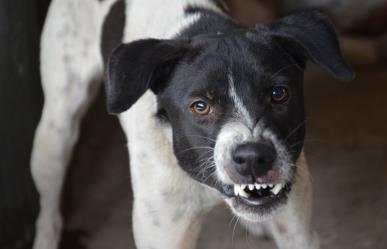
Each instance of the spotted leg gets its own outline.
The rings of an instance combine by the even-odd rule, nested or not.
[[[102,60],[99,54],[97,29],[88,29],[95,25],[92,14],[83,15],[81,9],[86,10],[93,13],[93,6],[89,0],[54,0],[51,4],[41,40],[41,74],[45,100],[42,116],[35,135],[31,160],[31,168],[33,177],[40,196],[40,213],[36,225],[36,235],[33,249],[53,249],[57,247],[60,236],[62,221],[60,213],[60,199],[62,186],[67,166],[71,157],[73,147],[78,137],[80,121],[85,111],[99,87],[99,81],[102,74]],[[77,12],[70,12],[77,9]]]
[[[151,248],[166,249],[192,249],[196,248],[196,241],[200,231],[202,218],[204,214],[219,202],[219,196],[211,190],[198,184],[178,168],[163,167],[163,165],[153,165],[153,170],[147,171],[147,175],[144,179],[144,164],[136,163],[136,159],[131,159],[132,166],[131,167],[134,197],[133,216],[133,227],[136,245],[138,249],[147,249]],[[141,172],[138,171],[142,167]]]
[[[156,248],[161,249],[192,249],[196,248],[196,241],[201,228],[202,216],[209,211],[217,198],[211,194],[204,194],[208,190],[204,187],[199,185],[183,173],[169,172],[163,171],[164,179],[157,178],[155,183],[144,181],[142,182],[138,181],[133,187],[134,194],[133,221],[133,226],[136,244],[137,248],[142,249]]]

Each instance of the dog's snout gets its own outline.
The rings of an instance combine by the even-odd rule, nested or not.
[[[235,170],[240,174],[244,176],[252,176],[257,177],[265,175],[273,166],[273,164],[276,158],[276,152],[274,147],[272,143],[262,142],[256,143],[248,143],[237,146],[233,153],[232,157],[234,164]]]

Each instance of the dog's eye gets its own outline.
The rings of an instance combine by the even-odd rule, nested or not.
[[[205,102],[201,100],[200,100],[192,103],[190,107],[191,107],[192,112],[198,115],[205,115],[209,114],[210,110],[210,105]]]
[[[286,87],[282,86],[276,86],[272,88],[271,97],[271,101],[275,103],[283,103],[288,99],[289,95],[288,89]]]

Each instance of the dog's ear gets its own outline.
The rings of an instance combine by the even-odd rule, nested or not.
[[[326,16],[317,11],[304,11],[285,17],[274,23],[268,26],[268,31],[275,41],[279,42],[282,47],[299,63],[305,65],[306,61],[309,59],[323,68],[339,79],[346,80],[353,80],[354,74],[350,67],[345,62],[341,54],[338,40],[334,26]],[[261,28],[257,25],[257,29]]]
[[[149,89],[157,93],[168,78],[178,60],[184,53],[184,40],[169,40],[147,39],[135,41],[127,44],[122,44],[115,49],[111,55],[107,67],[107,79],[106,83],[107,103],[107,108],[109,113],[120,113],[128,109]]]

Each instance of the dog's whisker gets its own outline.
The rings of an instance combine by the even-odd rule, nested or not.
[[[202,168],[209,164],[213,163],[213,159],[214,160],[213,156],[211,156],[207,158],[204,158],[200,160],[195,163],[197,166],[197,168],[204,169]]]
[[[296,152],[292,150],[290,149],[292,149],[296,146],[303,143],[304,144],[308,144],[314,142],[320,142],[320,140],[316,139],[309,139],[305,140],[301,140],[294,143],[289,146],[290,151],[288,152]]]
[[[295,134],[296,131],[304,126],[306,122],[306,119],[299,123],[290,133],[289,131],[289,134],[285,137],[284,141],[286,142],[293,134]]]
[[[182,151],[186,151],[198,149],[201,149],[214,150],[212,147],[208,146],[195,146],[197,147],[192,147]]]
[[[200,175],[204,176],[204,175],[209,172],[208,171],[212,170],[212,172],[207,176],[208,177],[204,179],[207,180],[208,180],[208,179],[211,175],[212,174],[216,171],[212,169],[215,169],[215,164],[211,162],[206,162],[206,164],[202,165],[201,168],[197,174]]]
[[[204,182],[206,182],[212,177],[216,174],[216,170],[213,170],[204,180]],[[212,178],[214,179],[214,183],[217,185],[219,182],[217,178],[216,177]]]
[[[200,169],[198,172],[198,174],[202,174],[206,171],[212,168],[213,166],[214,168],[214,164],[210,161],[204,161],[206,162],[202,163],[199,165]]]
[[[206,139],[213,142],[215,142],[217,141],[213,139],[205,136],[198,135],[194,135],[190,134],[192,135],[185,135],[188,137],[197,137]]]
[[[231,226],[233,222],[236,217],[236,215],[232,213],[231,214],[231,219],[229,223],[229,226]]]
[[[208,176],[204,179],[204,183],[205,182],[216,172],[215,166],[216,168],[215,163],[213,157],[209,157],[203,162],[198,165],[199,171],[196,173],[199,175],[205,176],[205,174],[208,174]],[[210,171],[213,171],[209,174],[207,173]]]
[[[214,148],[207,146],[195,146],[197,147],[192,147],[184,150],[178,153],[180,153],[180,154],[193,150],[201,150],[199,149],[213,151],[214,149]]]
[[[233,230],[232,233],[232,244],[234,244],[234,239],[235,235],[236,227],[240,219],[240,216],[237,216],[237,218],[234,224]]]
[[[202,159],[196,161],[196,164],[200,165],[204,163],[209,163],[207,162],[213,159],[206,158],[202,158]]]
[[[298,145],[302,144],[305,142],[302,140],[297,142],[296,142],[289,146],[290,151],[289,152],[291,153],[296,151],[290,150],[292,149]]]

